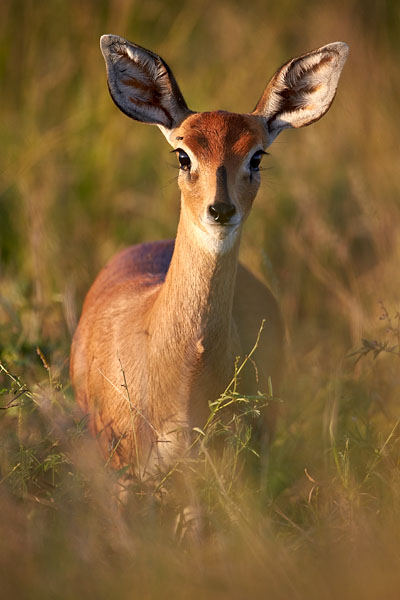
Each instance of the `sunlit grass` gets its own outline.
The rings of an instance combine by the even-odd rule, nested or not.
[[[73,597],[84,590],[99,597],[115,594],[146,594],[156,598],[167,589],[182,598],[191,593],[203,598],[269,593],[280,599],[294,592],[296,597],[351,597],[354,592],[373,598],[378,589],[391,589],[397,579],[394,560],[398,549],[400,482],[398,469],[400,432],[398,420],[386,419],[383,427],[370,403],[359,397],[363,392],[348,375],[320,384],[316,398],[304,398],[313,388],[307,376],[298,385],[299,398],[285,399],[287,413],[270,448],[268,460],[260,456],[251,434],[261,407],[273,400],[269,396],[247,397],[236,394],[235,378],[219,400],[210,404],[210,421],[194,434],[192,452],[177,463],[171,471],[144,485],[140,480],[123,480],[101,459],[95,443],[86,433],[85,418],[76,411],[66,377],[38,349],[32,388],[2,364],[4,387],[1,393],[2,420],[1,481],[2,523],[13,543],[7,545],[5,582],[29,597],[52,597],[46,585],[49,579],[60,597]],[[201,520],[201,539],[194,543],[181,524],[187,499],[195,500]],[[396,353],[388,352],[390,361],[398,360]],[[69,592],[59,588],[68,582]],[[121,505],[121,484],[125,491]]]

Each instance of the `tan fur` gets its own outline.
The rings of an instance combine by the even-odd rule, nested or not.
[[[102,50],[106,60],[111,94],[117,105],[135,119],[158,124],[174,148],[186,152],[192,164],[180,171],[181,211],[176,240],[150,243],[131,247],[114,257],[99,275],[87,295],[71,352],[71,375],[79,404],[90,414],[90,426],[108,457],[111,452],[115,466],[131,465],[132,472],[145,476],[167,467],[186,452],[192,428],[203,426],[209,413],[208,404],[222,393],[232,377],[236,356],[243,357],[252,349],[264,318],[265,326],[254,358],[257,369],[249,363],[241,381],[243,391],[250,394],[267,390],[269,376],[275,390],[278,386],[283,360],[283,327],[277,303],[267,288],[237,261],[242,226],[249,213],[260,184],[259,173],[250,167],[251,158],[270,144],[269,118],[279,122],[275,99],[272,117],[267,110],[275,89],[271,82],[253,114],[237,114],[225,112],[193,113],[188,109],[170,70],[159,57],[116,36],[102,36]],[[210,205],[235,208],[228,221],[222,224],[213,220]],[[267,407],[261,424],[266,436],[274,429],[275,408]],[[318,56],[323,65],[327,60],[323,48],[304,56],[313,61],[311,71],[318,71]],[[136,98],[134,113],[130,105],[131,89],[136,89],[143,99]],[[312,76],[307,72],[307,94],[312,93]],[[283,67],[286,80],[290,79],[290,63]],[[297,73],[295,94],[302,87]],[[146,74],[140,81],[136,79],[138,71]],[[283,86],[276,83],[277,95]],[[271,137],[277,136],[276,124]],[[289,110],[285,101],[282,111]],[[279,72],[272,81],[279,81]]]
[[[170,434],[178,429],[188,431],[204,425],[208,414],[208,402],[214,400],[224,390],[233,374],[235,359],[248,353],[254,344],[263,319],[267,321],[256,359],[262,378],[257,382],[254,367],[247,369],[248,386],[243,383],[243,391],[254,394],[259,389],[266,391],[268,375],[277,384],[279,365],[282,361],[282,328],[278,308],[270,292],[241,265],[236,276],[239,234],[228,253],[215,254],[198,244],[193,229],[198,227],[198,215],[218,197],[216,172],[221,163],[226,166],[228,190],[231,198],[235,197],[243,219],[247,216],[259,184],[240,173],[238,167],[251,148],[265,145],[265,133],[254,117],[221,113],[190,116],[176,132],[179,146],[199,151],[198,135],[208,135],[208,150],[200,149],[196,174],[181,173],[182,207],[176,241],[150,244],[130,248],[114,258],[100,274],[87,296],[72,351],[73,378],[78,400],[91,413],[91,427],[94,433],[103,432],[99,435],[106,453],[111,439],[115,445],[121,438],[115,458],[122,464],[137,462],[133,427],[135,427],[142,471],[150,470],[156,465],[165,466],[182,452],[187,438],[182,434]],[[124,383],[124,375],[128,384],[132,415]],[[269,418],[272,427],[275,409],[271,408]]]

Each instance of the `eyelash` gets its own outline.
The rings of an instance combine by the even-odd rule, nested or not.
[[[254,172],[258,172],[260,169],[260,163],[263,155],[266,155],[267,153],[261,150],[257,151],[257,153],[256,151],[250,160],[249,167],[250,167],[250,171]],[[253,166],[252,164],[253,161]]]

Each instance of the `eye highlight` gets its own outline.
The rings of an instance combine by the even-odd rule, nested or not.
[[[180,170],[186,171],[190,170],[191,165],[191,161],[187,153],[183,150],[179,148],[178,148],[174,151],[177,153],[180,166]]]
[[[258,150],[252,157],[249,164],[250,171],[255,172],[259,171],[260,164],[261,162],[262,156],[266,154],[267,153],[262,150]]]

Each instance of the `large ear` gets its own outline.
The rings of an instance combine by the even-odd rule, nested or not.
[[[188,108],[170,69],[161,57],[116,35],[103,35],[100,40],[100,47],[106,63],[109,90],[112,98],[117,106],[130,117],[141,122],[156,124],[160,127],[165,135],[180,124],[191,112]]]
[[[253,113],[262,117],[267,128],[271,142],[283,130],[290,127],[297,128],[311,124],[323,116],[329,108],[334,98],[340,74],[348,54],[348,45],[342,42],[335,42],[303,55],[288,62],[278,70],[267,86]]]

